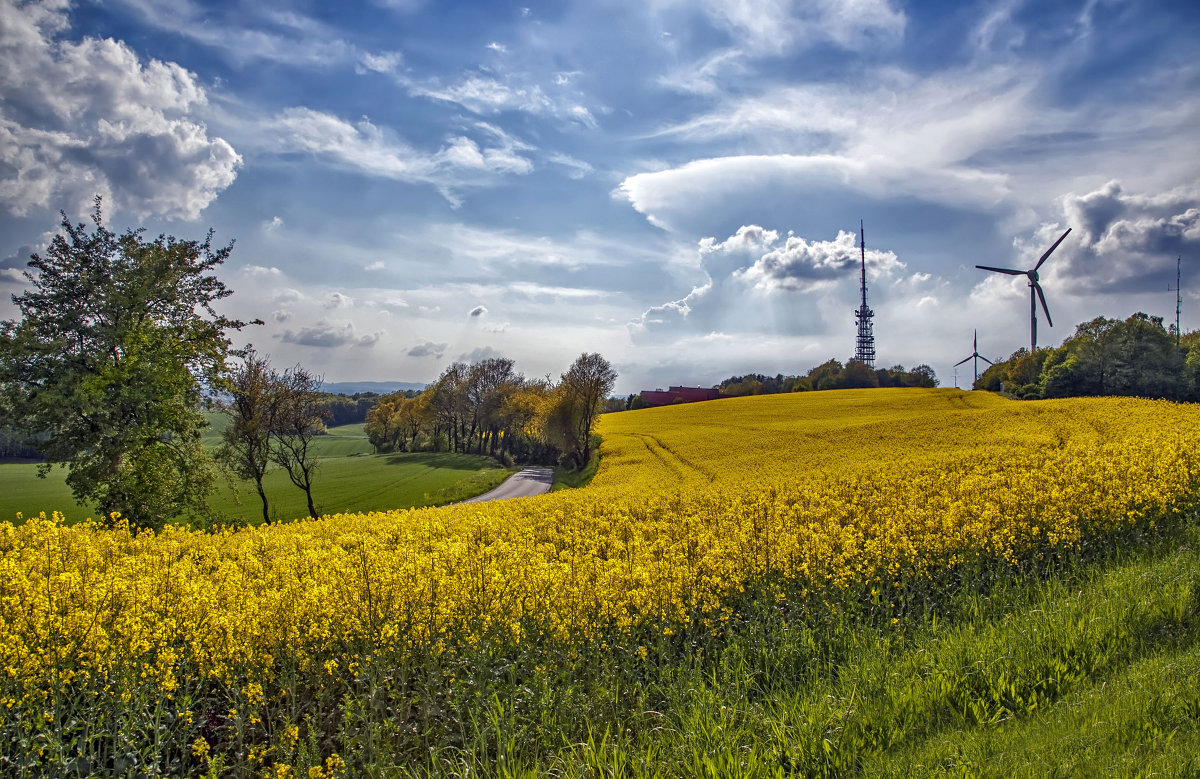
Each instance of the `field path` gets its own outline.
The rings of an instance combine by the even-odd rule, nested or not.
[[[548,492],[553,484],[553,469],[546,467],[527,467],[509,477],[497,487],[487,493],[462,501],[462,503],[473,503],[514,498],[535,496]]]

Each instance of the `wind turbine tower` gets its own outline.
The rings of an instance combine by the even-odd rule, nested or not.
[[[1040,283],[1038,271],[1049,256],[1062,242],[1072,230],[1068,228],[1051,247],[1042,254],[1033,268],[1024,270],[976,265],[976,268],[1005,274],[1018,276],[1023,275],[1027,277],[1030,291],[1030,355],[1036,351],[1037,333],[1037,304],[1039,300],[1046,317],[1047,323],[1052,327],[1052,322]]]
[[[982,359],[990,365],[995,365],[992,361],[978,353],[977,340],[977,329],[974,334],[973,347],[973,354],[967,357],[955,364],[955,369],[959,365],[961,365],[969,360],[974,360],[974,381],[977,382],[979,378],[978,365],[978,360]]]
[[[872,322],[873,312],[867,305],[867,287],[865,267],[865,235],[862,222],[860,219],[861,294],[861,304],[855,315],[857,322],[857,336],[854,360],[865,364],[873,369],[875,361],[875,347]]]

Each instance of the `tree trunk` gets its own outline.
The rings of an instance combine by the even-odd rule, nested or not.
[[[256,480],[256,484],[257,490],[262,502],[262,508],[264,524],[270,524],[270,519],[268,501],[262,482],[261,478]]]

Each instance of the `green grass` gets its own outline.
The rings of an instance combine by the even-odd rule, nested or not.
[[[551,491],[580,488],[589,484],[596,474],[600,464],[600,446],[601,440],[600,436],[592,434],[592,455],[587,465],[580,469],[570,469],[559,466],[554,468],[553,482],[551,487]]]
[[[1092,564],[1074,564],[1049,576],[997,581],[990,589],[967,588],[933,610],[882,626],[835,617],[812,621],[779,605],[752,605],[734,630],[717,640],[696,635],[662,639],[646,665],[605,652],[556,674],[506,681],[503,669],[480,668],[464,681],[467,691],[445,705],[461,708],[465,726],[407,768],[406,775],[695,777],[876,776],[1028,777],[1059,776],[1200,777],[1200,529],[1194,526]]]
[[[452,503],[488,491],[500,483],[512,471],[487,458],[470,455],[428,453],[373,455],[362,452],[362,442],[351,435],[331,436],[320,439],[321,460],[314,483],[314,500],[320,513],[325,514],[395,509]],[[60,510],[70,523],[95,515],[94,507],[76,505],[64,481],[66,471],[56,467],[45,480],[36,478],[36,465],[31,463],[0,463],[0,519],[13,521],[18,511],[26,517]],[[261,504],[252,483],[237,481],[235,490],[222,479],[211,501],[214,510],[231,520],[256,524],[261,522]],[[291,484],[283,470],[273,469],[264,481],[273,520],[287,520],[308,516],[304,492]]]

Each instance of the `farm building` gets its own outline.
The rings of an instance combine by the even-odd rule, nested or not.
[[[668,405],[679,402],[694,402],[718,399],[722,396],[719,390],[714,388],[703,388],[672,386],[666,391],[661,390],[647,391],[642,391],[641,396],[646,406],[657,406]]]

